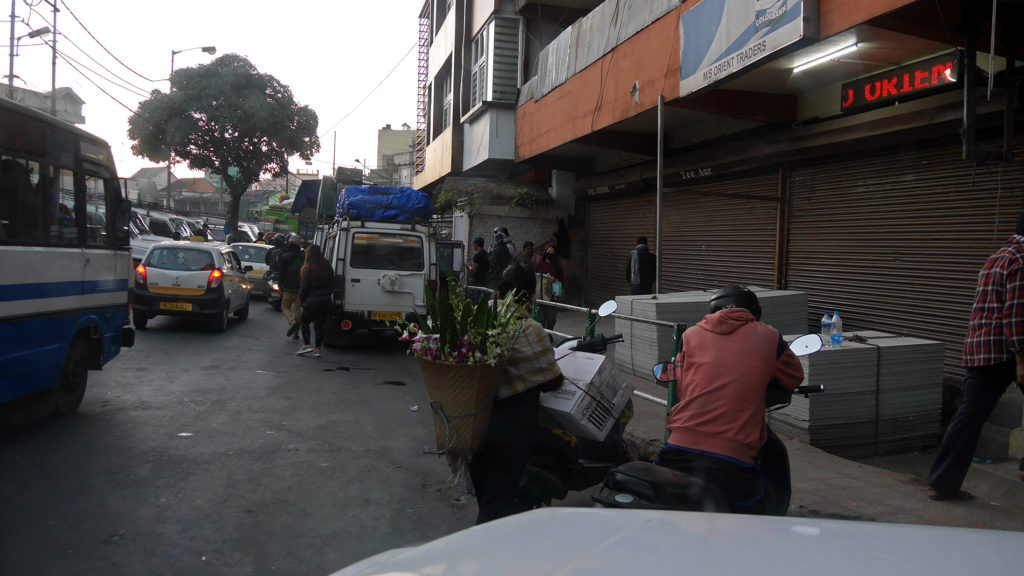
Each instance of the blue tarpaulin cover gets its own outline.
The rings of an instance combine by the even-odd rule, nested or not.
[[[339,196],[336,207],[336,216],[354,219],[397,221],[402,222],[425,222],[433,216],[431,198],[426,193],[406,187],[370,186],[347,186]]]
[[[317,207],[318,196],[320,187],[320,179],[315,180],[305,180],[300,184],[290,210],[291,214],[299,214],[302,209],[307,206],[314,208]]]

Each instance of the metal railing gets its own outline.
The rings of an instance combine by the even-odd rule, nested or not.
[[[583,338],[592,337],[597,322],[600,318],[596,309],[540,299],[534,299],[533,319],[538,319],[539,307],[544,306],[579,313],[585,314],[585,322]],[[625,314],[613,313],[608,317],[646,324],[671,328],[673,332],[673,358],[678,350],[682,332],[686,328],[686,324],[653,319],[637,317]],[[668,399],[662,399],[640,391],[633,390],[633,396],[651,402],[668,407],[670,400],[673,404],[677,401],[674,381],[668,385]],[[480,286],[467,285],[464,289],[485,294],[488,299],[493,298],[498,294],[495,290]],[[544,330],[550,335],[564,340],[579,338],[581,336],[568,334],[549,329]]]
[[[538,306],[545,306],[585,314],[584,338],[594,336],[594,327],[600,318],[596,310],[568,304],[540,299],[535,299],[534,304],[534,318],[536,319],[538,312]],[[685,324],[639,317],[623,314],[613,313],[608,317],[635,322],[671,328],[673,332],[673,351],[677,351],[682,332],[686,328]],[[669,403],[668,399],[662,399],[640,391],[634,390],[632,396],[667,407]],[[567,334],[548,329],[544,329],[548,334],[565,339],[579,338],[579,336]],[[668,396],[674,403],[675,397],[675,388],[674,383],[669,385]],[[622,344],[633,345],[624,342]]]

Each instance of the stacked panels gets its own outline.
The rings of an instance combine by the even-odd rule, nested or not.
[[[876,332],[854,332],[846,335],[851,339],[839,349],[826,349],[801,359],[805,372],[805,384],[825,386],[824,393],[794,398],[790,406],[769,414],[769,421],[778,432],[792,436],[838,455],[852,458],[917,448],[936,443],[940,425],[943,352],[943,343]]]
[[[654,363],[673,358],[672,337],[672,328],[616,318],[614,332],[622,332],[627,346],[616,346],[615,361],[620,368],[635,375],[649,376]],[[683,324],[687,327],[695,325],[708,313],[708,304],[715,291],[695,291],[668,294],[616,297],[618,308],[616,314]],[[807,295],[802,292],[765,289],[750,287],[757,295],[762,308],[762,320],[778,329],[784,334],[800,334],[807,331]],[[599,331],[609,332],[599,326]]]

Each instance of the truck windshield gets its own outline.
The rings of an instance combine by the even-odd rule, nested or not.
[[[357,232],[354,236],[351,249],[350,260],[350,266],[354,268],[405,271],[424,271],[424,259],[423,240],[420,236],[401,234]]]

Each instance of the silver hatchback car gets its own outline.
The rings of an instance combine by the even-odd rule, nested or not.
[[[132,305],[133,325],[140,330],[146,328],[149,319],[159,315],[200,317],[212,321],[215,331],[226,331],[229,315],[233,314],[240,319],[248,318],[251,284],[246,276],[252,267],[243,265],[234,251],[227,244],[215,242],[166,241],[152,245],[135,271],[135,285]]]

